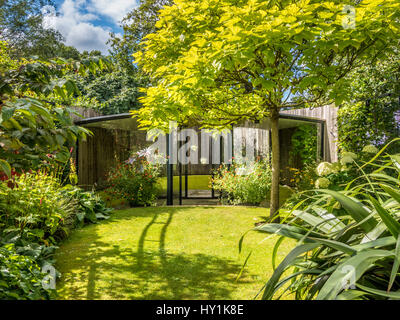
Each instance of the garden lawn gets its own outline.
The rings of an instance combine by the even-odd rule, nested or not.
[[[238,242],[241,236],[268,213],[265,208],[244,207],[149,207],[115,211],[109,220],[74,231],[71,235],[60,247],[56,255],[56,266],[63,276],[56,282],[60,299],[252,299],[272,274],[271,257],[273,246],[277,238],[273,237],[261,242],[267,235],[253,232],[245,237],[243,254],[238,254]],[[279,262],[294,247],[294,242],[286,241],[279,247]],[[247,255],[252,249],[253,252],[241,277],[237,282],[235,280]]]
[[[189,175],[188,178],[188,189],[193,190],[210,190],[210,186],[209,188],[210,183],[211,175]],[[166,194],[167,190],[167,179],[166,177],[163,177],[159,178],[158,183],[163,194]],[[179,192],[179,176],[174,176],[173,179],[173,186],[174,192]],[[182,188],[184,191],[185,185],[185,178],[186,177],[182,176]]]

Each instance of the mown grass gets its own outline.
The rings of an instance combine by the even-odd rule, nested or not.
[[[241,207],[150,207],[116,211],[109,220],[77,230],[61,246],[56,255],[58,270],[63,274],[57,285],[59,299],[252,299],[272,274],[271,255],[276,238],[272,237],[263,241],[265,235],[252,232],[245,237],[243,253],[238,255],[238,242],[240,237],[268,214],[266,208]],[[279,261],[293,248],[294,242],[286,241],[279,249]],[[241,278],[236,282],[235,280],[247,255],[251,250],[252,254]]]
[[[209,188],[210,183],[211,175],[189,175],[188,178],[188,189],[191,190],[210,190],[210,186]],[[165,194],[167,191],[167,179],[166,177],[163,177],[159,178],[158,182],[161,192]],[[179,192],[179,176],[174,176],[173,179],[173,188],[174,192]],[[184,190],[185,186],[185,178],[186,177],[182,176],[182,190]]]

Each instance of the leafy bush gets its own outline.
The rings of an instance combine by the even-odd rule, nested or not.
[[[59,181],[55,178],[41,170],[37,172],[26,173],[14,178],[12,188],[9,187],[7,182],[0,183],[0,229],[5,234],[16,231],[24,238],[35,242],[42,243],[44,241],[57,242],[54,238],[56,235],[60,237],[66,232],[63,227],[65,218],[74,214],[77,209],[77,204],[61,194],[61,186]]]
[[[370,173],[374,170],[374,166],[367,166],[360,170],[360,166],[367,162],[378,153],[379,150],[373,145],[367,145],[362,151],[357,154],[350,152],[342,152],[340,155],[340,160],[334,163],[324,162],[316,163],[308,165],[302,170],[294,169],[294,179],[298,193],[293,195],[286,203],[286,207],[292,207],[297,203],[309,197],[312,192],[305,194],[300,192],[306,190],[327,188],[331,190],[342,190],[350,182],[355,179],[366,181],[362,174],[366,173]],[[310,202],[306,201],[303,206],[308,204]]]
[[[310,197],[312,201],[303,208],[301,201],[289,211],[281,211],[279,215],[284,223],[280,224],[271,223],[260,226],[254,230],[282,236],[278,241],[274,250],[273,264],[275,265],[276,254],[284,236],[298,240],[298,244],[282,261],[266,285],[263,294],[263,299],[279,298],[287,291],[294,293],[297,299],[400,299],[399,255],[400,249],[400,191],[400,155],[383,155],[384,149],[369,161],[360,166],[358,179],[354,179],[339,191],[326,189],[314,190]],[[277,291],[284,287],[284,292],[278,296]],[[368,169],[372,172],[364,174]],[[290,273],[283,277],[284,272]],[[390,171],[395,174],[386,174]]]
[[[308,190],[314,187],[315,182],[318,177],[318,175],[316,172],[316,161],[305,164],[302,169],[292,168],[288,168],[291,172],[292,178],[290,182],[294,186],[297,191],[301,191]]]
[[[70,185],[63,186],[59,178],[43,170],[36,172],[30,172],[18,175],[14,175],[12,180],[0,181],[0,299],[48,299],[53,295],[53,291],[44,289],[41,282],[46,274],[41,274],[41,269],[46,265],[52,266],[55,262],[53,258],[57,242],[66,237],[70,230],[85,223],[94,223],[98,220],[108,218],[110,211],[99,197],[90,192],[86,192],[77,187]]]
[[[0,168],[10,177],[11,166],[18,171],[40,168],[47,154],[53,154],[58,161],[64,162],[68,159],[70,147],[76,144],[77,139],[83,139],[90,133],[87,129],[74,125],[72,118],[73,110],[67,106],[72,104],[75,97],[81,95],[74,81],[65,78],[66,73],[71,72],[85,76],[90,72],[95,74],[99,70],[109,69],[110,64],[106,59],[95,57],[77,62],[58,59],[49,61],[27,60],[14,60],[10,58],[8,45],[0,41],[0,106],[0,128],[1,132],[0,139]]]
[[[222,165],[216,172],[212,182],[215,190],[219,190],[222,194],[223,200],[233,204],[244,204],[257,205],[266,200],[267,195],[271,184],[271,170],[267,161],[256,161],[251,166],[245,167],[237,164],[233,164],[229,167],[226,165]]]
[[[85,99],[82,106],[85,106],[85,101],[89,102],[88,107],[92,108],[104,114],[118,114],[137,109],[141,106],[138,99],[142,95],[138,89],[143,83],[142,79],[136,75],[132,75],[116,67],[112,70],[98,71],[96,75],[91,75],[88,77],[84,77],[77,75],[72,76],[77,80],[77,86],[84,95]],[[77,105],[81,105],[78,101]]]
[[[77,206],[77,209],[66,224],[70,224],[74,227],[81,226],[85,223],[95,223],[99,220],[103,220],[108,219],[112,209],[108,208],[105,203],[100,197],[93,192],[86,191],[86,192],[79,188],[69,185],[68,185],[61,189],[61,193],[68,198],[76,202]]]
[[[94,223],[98,220],[108,218],[110,211],[99,197],[90,192],[84,192],[80,188],[70,185],[62,186],[60,180],[52,175],[44,171],[37,171],[16,176],[11,180],[0,183],[0,230],[4,234],[16,232],[23,238],[38,243],[48,242],[55,243],[66,236],[69,230],[86,222]]]
[[[157,183],[157,179],[160,173],[160,169],[159,165],[151,163],[146,159],[146,155],[140,151],[133,154],[128,160],[123,163],[119,163],[116,167],[110,170],[107,181],[109,185],[109,187],[106,192],[112,196],[127,200],[131,206],[143,206],[152,205],[160,192]]]
[[[9,300],[14,299],[23,300],[28,299],[33,300],[48,299],[54,296],[54,291],[50,289],[46,289],[42,286],[42,282],[45,278],[46,274],[41,272],[41,269],[35,260],[31,257],[17,253],[14,244],[8,244],[0,247],[0,300]]]
[[[399,135],[400,131],[399,120],[399,104],[398,100],[400,69],[400,53],[397,48],[395,53],[378,60],[372,64],[362,64],[351,76],[351,86],[352,90],[350,99],[342,104],[338,110],[338,145],[342,148],[360,152],[366,143],[371,143],[380,147]],[[399,152],[400,150],[397,145],[391,145],[392,152]]]
[[[77,139],[83,139],[91,132],[74,124],[71,117],[73,110],[67,107],[80,93],[75,83],[64,76],[69,72],[78,73],[82,76],[109,68],[109,63],[104,59],[95,57],[78,62],[56,59],[51,61],[15,60],[10,58],[7,43],[0,42],[0,183],[0,299],[48,299],[51,293],[41,287],[41,281],[44,277],[39,268],[54,263],[52,257],[58,241],[66,236],[69,228],[77,224],[66,221],[89,221],[93,222],[97,219],[106,217],[107,213],[103,203],[77,188],[70,194],[57,175],[48,173],[56,163],[66,164],[71,154],[70,146],[75,145]],[[70,181],[77,176],[75,170],[70,170]],[[64,167],[60,175],[65,174]],[[43,170],[35,172],[31,170]]]
[[[315,162],[317,157],[317,148],[318,142],[317,127],[314,125],[299,125],[291,138],[292,145],[292,149],[289,155],[291,158],[299,156],[301,160],[303,165],[307,165],[311,164]]]

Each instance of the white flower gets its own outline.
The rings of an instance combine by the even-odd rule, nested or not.
[[[207,164],[208,160],[208,159],[203,157],[201,158],[200,159],[200,163],[203,164]]]
[[[341,154],[342,158],[345,157],[349,157],[353,159],[354,160],[356,160],[358,157],[355,153],[351,152],[344,152]]]
[[[344,167],[346,164],[350,164],[354,162],[358,157],[355,153],[351,152],[344,152],[341,154],[341,158],[340,162]]]
[[[337,173],[341,170],[341,166],[339,162],[335,162],[334,164],[333,162],[331,168],[333,173]]]
[[[350,168],[345,165],[341,166],[341,167],[340,171],[343,172],[350,170],[348,169]]]
[[[330,184],[330,180],[326,178],[322,177],[324,178],[321,178],[317,179],[315,183],[315,187],[318,189],[321,189],[328,188]]]
[[[364,147],[362,151],[362,152],[367,153],[375,154],[378,153],[379,150],[373,145],[368,145]]]
[[[322,162],[317,166],[316,170],[316,174],[317,172],[318,176],[325,176],[333,172],[332,165],[331,163],[327,162]]]
[[[346,164],[353,163],[354,159],[350,156],[343,156],[341,160],[340,161],[340,162],[344,167]]]
[[[139,157],[146,157],[146,158],[150,156],[151,154],[151,150],[150,148],[146,148],[141,150],[140,150],[136,152],[136,155]]]

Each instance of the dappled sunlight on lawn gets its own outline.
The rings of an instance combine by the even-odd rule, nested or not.
[[[217,208],[138,208],[116,212],[111,219],[103,223],[78,230],[62,245],[57,255],[57,267],[63,275],[57,286],[61,299],[252,299],[271,273],[271,247],[275,241],[271,239],[257,247],[257,243],[265,237],[260,234],[251,233],[245,241],[245,254],[238,256],[238,242],[241,235],[254,225],[259,220],[258,216],[265,215],[265,209],[259,208],[227,207]],[[241,269],[245,256],[251,248],[254,249],[253,256],[239,281],[235,280]],[[287,252],[288,248],[284,247],[282,251]]]

